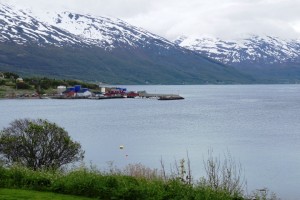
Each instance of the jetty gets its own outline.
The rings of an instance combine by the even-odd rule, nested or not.
[[[144,98],[155,98],[159,100],[181,100],[185,99],[181,96],[176,94],[160,94],[148,93],[145,91],[141,91],[137,92],[139,96],[139,97]]]

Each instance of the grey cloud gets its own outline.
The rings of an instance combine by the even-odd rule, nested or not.
[[[134,25],[142,27],[152,32],[163,36],[169,39],[173,39],[180,35],[209,35],[228,38],[237,37],[241,34],[266,34],[284,37],[300,37],[300,16],[299,14],[300,0],[191,0],[187,1],[177,0],[86,0],[54,0],[50,1],[42,0],[8,0],[22,6],[30,6],[35,9],[62,10],[68,10],[100,16],[106,15],[122,19]]]

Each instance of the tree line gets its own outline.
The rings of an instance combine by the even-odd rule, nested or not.
[[[20,82],[15,80],[22,77],[21,76],[15,73],[11,72],[2,72],[4,79],[0,79],[0,86],[3,85],[9,86],[13,88],[19,89],[23,89],[28,90],[32,89],[36,90],[39,94],[44,92],[47,90],[51,89],[55,89],[59,86],[63,85],[64,86],[70,87],[76,85],[80,85],[84,88],[88,88],[94,90],[100,89],[98,85],[94,83],[85,82],[80,80],[65,80],[52,78],[44,77],[26,77],[22,79],[24,80]]]

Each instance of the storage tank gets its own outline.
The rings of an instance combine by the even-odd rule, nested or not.
[[[106,88],[104,87],[100,87],[100,89],[101,93],[105,93],[106,92]]]
[[[57,89],[57,93],[60,94],[62,94],[65,90],[66,92],[66,86],[58,86]]]

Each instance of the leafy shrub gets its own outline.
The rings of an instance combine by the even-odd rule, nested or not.
[[[5,78],[11,78],[15,80],[16,79],[20,77],[18,74],[10,72],[5,72],[3,73]]]
[[[1,80],[0,78],[0,86],[3,85],[5,85],[6,81],[5,80]]]
[[[20,82],[16,83],[17,90],[18,89],[31,89],[31,85],[28,84],[24,82]]]
[[[9,165],[17,163],[32,169],[34,170],[43,169],[57,169],[63,165],[81,160],[83,157],[84,152],[81,148],[81,145],[77,142],[73,141],[65,130],[54,123],[51,123],[46,120],[38,119],[39,120],[20,119],[12,122],[8,128],[3,129],[0,133],[0,153]]]
[[[53,174],[52,176],[50,172],[36,172],[26,168],[18,166],[14,166],[9,169],[2,168],[0,171],[1,181],[2,179],[1,186],[3,187],[24,188],[32,189],[37,190],[48,190],[49,186],[52,184],[53,180]]]

